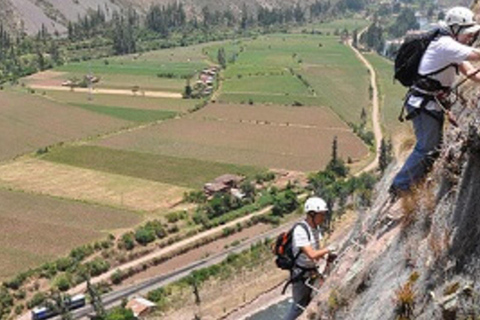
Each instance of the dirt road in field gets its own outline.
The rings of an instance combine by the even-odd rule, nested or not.
[[[376,73],[373,67],[355,47],[353,47],[352,42],[348,40],[348,44],[362,63],[366,66],[369,71],[370,77],[370,84],[372,88],[372,115],[373,131],[375,138],[375,143],[376,153],[375,158],[369,165],[358,172],[354,176],[358,176],[363,173],[371,171],[377,168],[379,163],[379,157],[380,155],[379,150],[381,142],[383,138],[382,132],[380,124],[379,109],[379,105],[378,90],[376,78]]]
[[[140,96],[144,97],[165,98],[181,99],[183,94],[171,92],[153,91],[138,91],[134,93],[132,90],[118,89],[105,89],[93,88],[91,94],[104,94],[119,95]],[[41,90],[64,91],[68,91],[80,93],[89,93],[91,89],[85,88],[74,88],[73,91],[70,87],[47,85],[30,85],[29,87],[36,90]]]

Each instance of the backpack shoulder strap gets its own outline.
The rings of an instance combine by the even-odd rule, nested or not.
[[[297,226],[300,226],[306,231],[307,235],[309,241],[311,241],[311,236],[309,228],[307,225],[308,224],[304,221],[300,221],[302,222],[298,222],[293,226],[292,230],[292,234],[293,232]]]

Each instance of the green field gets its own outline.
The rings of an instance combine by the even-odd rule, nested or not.
[[[230,94],[249,94],[280,95],[284,96],[293,95],[303,96],[304,95],[309,95],[308,88],[304,85],[295,77],[291,75],[279,76],[268,76],[267,78],[258,76],[246,77],[239,79],[234,79],[226,81],[223,87],[224,91]]]
[[[377,81],[381,106],[381,120],[383,128],[387,135],[393,137],[407,127],[408,127],[405,123],[401,123],[398,119],[403,102],[403,98],[407,89],[403,87],[400,83],[393,83],[393,63],[376,54],[364,54],[365,58],[370,62],[376,71],[377,75]]]
[[[160,50],[151,52],[82,62],[70,63],[54,69],[55,71],[65,73],[57,78],[64,81],[74,77],[81,79],[86,75],[90,73],[100,78],[100,81],[94,86],[100,88],[129,89],[136,85],[142,90],[150,90],[174,92],[182,92],[186,83],[185,79],[194,75],[209,65],[206,60],[208,58],[202,52],[204,45],[197,45],[197,46]]]
[[[229,65],[223,75],[225,79],[219,99],[222,102],[247,103],[248,101],[291,105],[296,101],[307,105],[328,106],[343,119],[348,122],[358,123],[362,108],[368,109],[370,103],[368,95],[368,73],[366,69],[347,45],[340,42],[338,37],[333,36],[302,34],[278,34],[260,37],[256,40],[231,42],[224,46],[227,57],[234,52],[238,53],[237,60]],[[211,47],[210,52],[215,53],[220,46]]]
[[[352,33],[356,29],[359,31],[369,25],[371,22],[365,19],[355,18],[349,19],[342,19],[320,23],[310,24],[305,27],[300,29],[304,30],[309,31],[313,30],[317,32],[320,31],[324,33],[328,33],[328,32],[332,33],[336,31],[336,30],[340,31],[347,30]]]
[[[142,153],[91,146],[81,146],[77,147],[68,147],[55,149],[44,156],[43,159],[54,162],[101,171],[166,183],[191,188],[202,188],[203,184],[225,173],[235,173],[252,176],[265,170],[264,169],[248,166],[234,165],[226,164],[210,161],[204,161],[193,159],[178,158],[156,154]]]
[[[116,118],[129,121],[140,122],[153,122],[155,121],[164,120],[175,117],[177,114],[176,112],[159,110],[146,110],[130,108],[122,108],[90,104],[81,104],[75,103],[70,105],[74,106],[79,107],[86,110],[110,116]]]
[[[121,107],[134,109],[149,110],[159,110],[172,111],[180,113],[185,112],[194,108],[198,101],[194,99],[180,99],[162,98],[144,97],[139,94],[136,96],[131,96],[108,94],[95,94],[91,96],[85,93],[58,91],[45,91],[45,95],[50,98],[59,102],[66,103],[87,104],[91,104],[121,108]]]

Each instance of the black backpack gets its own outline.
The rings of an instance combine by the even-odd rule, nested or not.
[[[441,30],[437,29],[427,32],[408,36],[398,50],[394,63],[394,79],[398,80],[403,86],[409,87],[416,83],[420,79],[424,77],[419,75],[418,71],[421,60],[430,43],[441,34]],[[448,66],[428,75],[432,75],[438,73],[446,69]]]
[[[297,226],[301,226],[306,231],[308,236],[308,240],[310,241],[311,237],[310,233],[305,224],[300,222],[295,224],[289,231],[283,232],[278,235],[273,251],[276,256],[275,262],[278,268],[291,271],[296,265],[296,261],[301,253],[301,249],[295,256],[293,253],[293,234],[294,230]]]

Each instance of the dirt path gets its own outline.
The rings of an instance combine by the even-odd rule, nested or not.
[[[153,91],[139,91],[134,94],[132,90],[112,89],[102,89],[94,88],[92,90],[92,94],[108,94],[117,95],[140,96],[144,97],[165,98],[182,99],[182,94],[178,93],[171,92]],[[74,88],[73,90],[69,87],[58,86],[42,85],[30,85],[30,88],[38,90],[68,91],[80,93],[89,93],[90,88]]]
[[[376,153],[375,158],[369,165],[358,172],[354,175],[357,176],[365,172],[371,171],[378,167],[380,154],[378,150],[379,150],[380,145],[383,138],[382,132],[380,124],[379,109],[379,105],[378,90],[376,78],[376,73],[373,67],[357,49],[353,47],[351,41],[348,41],[348,44],[355,53],[359,60],[366,66],[369,71],[370,77],[370,84],[372,88],[372,115],[373,131],[375,138],[375,143]]]

